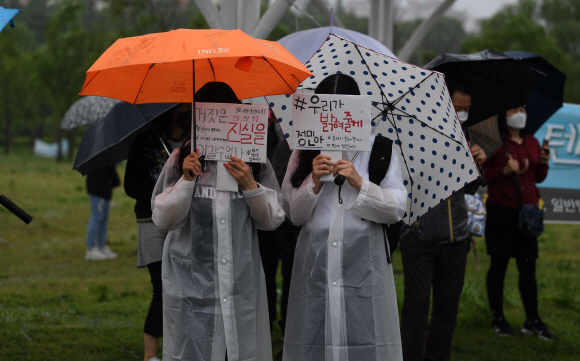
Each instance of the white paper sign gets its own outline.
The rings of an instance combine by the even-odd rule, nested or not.
[[[371,121],[371,96],[366,96],[313,94],[295,93],[293,97],[292,108],[292,142],[293,149],[314,149],[340,151],[370,151]]]
[[[234,156],[240,158],[246,162],[266,163],[267,154],[268,107],[263,105],[227,104],[219,103],[196,103],[196,115],[197,147],[200,151],[200,155],[205,155],[206,160],[229,162],[229,157]]]

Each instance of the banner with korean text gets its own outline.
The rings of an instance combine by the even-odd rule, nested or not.
[[[545,139],[549,139],[550,157],[549,164],[550,168],[546,180],[538,185],[543,201],[544,199],[545,223],[580,223],[580,105],[570,104],[564,104],[534,135],[541,143]]]
[[[292,149],[311,149],[329,151],[370,151],[371,119],[371,96],[334,95],[295,93],[293,97],[292,118]]]
[[[216,103],[196,103],[196,116],[197,146],[200,151],[200,155],[205,155],[205,160],[224,161],[230,161],[229,156],[235,156],[247,162],[266,163],[267,141],[268,107],[263,105],[228,104]]]

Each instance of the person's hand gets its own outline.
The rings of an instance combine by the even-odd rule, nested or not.
[[[343,175],[350,185],[360,191],[363,183],[363,179],[357,172],[352,162],[342,159],[341,159],[336,162],[334,167],[333,174],[335,177],[339,174]]]
[[[184,179],[188,181],[192,181],[198,176],[202,174],[201,167],[201,163],[199,160],[199,154],[198,156],[199,148],[196,151],[187,156],[184,160],[183,165],[184,175]]]
[[[335,164],[331,160],[330,156],[322,154],[318,154],[314,159],[312,165],[313,169],[312,174],[313,182],[315,186],[313,189],[315,194],[317,194],[320,186],[322,182],[321,183],[320,177],[323,175],[330,174],[332,173],[331,168]]]
[[[513,159],[511,155],[508,155],[508,160],[506,164],[503,169],[503,173],[506,175],[510,175],[510,174],[519,172],[519,165],[518,161]]]
[[[542,164],[547,164],[549,161],[550,157],[550,153],[548,143],[549,142],[545,141],[544,142],[540,156],[539,163]]]
[[[223,164],[226,168],[226,169],[236,180],[242,189],[245,191],[256,189],[258,186],[253,177],[251,173],[250,167],[241,159],[233,156],[230,157],[231,161]]]
[[[523,169],[520,170],[519,163],[518,161],[513,159],[511,155],[508,155],[508,161],[504,167],[503,172],[505,175],[509,175],[513,173],[519,174],[523,174],[524,173],[528,170],[529,166],[529,161],[528,159],[524,159],[524,165]]]
[[[486,159],[486,155],[483,149],[481,148],[477,145],[476,144],[472,145],[470,143],[470,150],[478,168],[481,168],[482,164],[484,163]]]

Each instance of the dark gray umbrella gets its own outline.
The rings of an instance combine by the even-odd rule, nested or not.
[[[526,129],[530,134],[534,134],[557,110],[563,106],[564,87],[567,76],[545,60],[542,56],[532,53],[520,51],[509,51],[504,53],[520,61],[545,74],[547,76],[542,79],[529,98],[527,102],[527,116]]]
[[[469,126],[510,109],[524,105],[540,81],[544,78],[544,74],[509,56],[494,50],[490,49],[470,54],[441,54],[424,67],[444,74],[448,84],[458,83],[471,85],[473,91],[471,108],[469,112],[469,117],[464,126]]]
[[[503,146],[502,140],[498,125],[497,116],[494,116],[469,127],[470,136],[473,144],[476,144],[482,148],[488,157],[495,153],[496,150]]]
[[[77,127],[94,123],[106,115],[120,100],[97,96],[86,96],[72,104],[66,112],[60,125],[60,129],[70,130]]]
[[[119,102],[113,106],[109,113],[88,128],[80,144],[74,164],[73,169],[84,175],[108,165],[127,159],[132,142],[135,137],[150,128],[151,121],[175,106],[175,103],[156,103],[135,105],[125,102]]]

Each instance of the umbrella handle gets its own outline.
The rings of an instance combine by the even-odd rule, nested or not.
[[[479,180],[479,185],[483,187],[487,186],[487,183],[485,179],[485,174],[483,169],[484,168],[480,169],[480,173],[481,177]]]
[[[28,224],[32,221],[33,217],[31,216],[19,207],[4,195],[0,195],[0,204],[1,204],[5,207],[11,212],[27,224]]]

